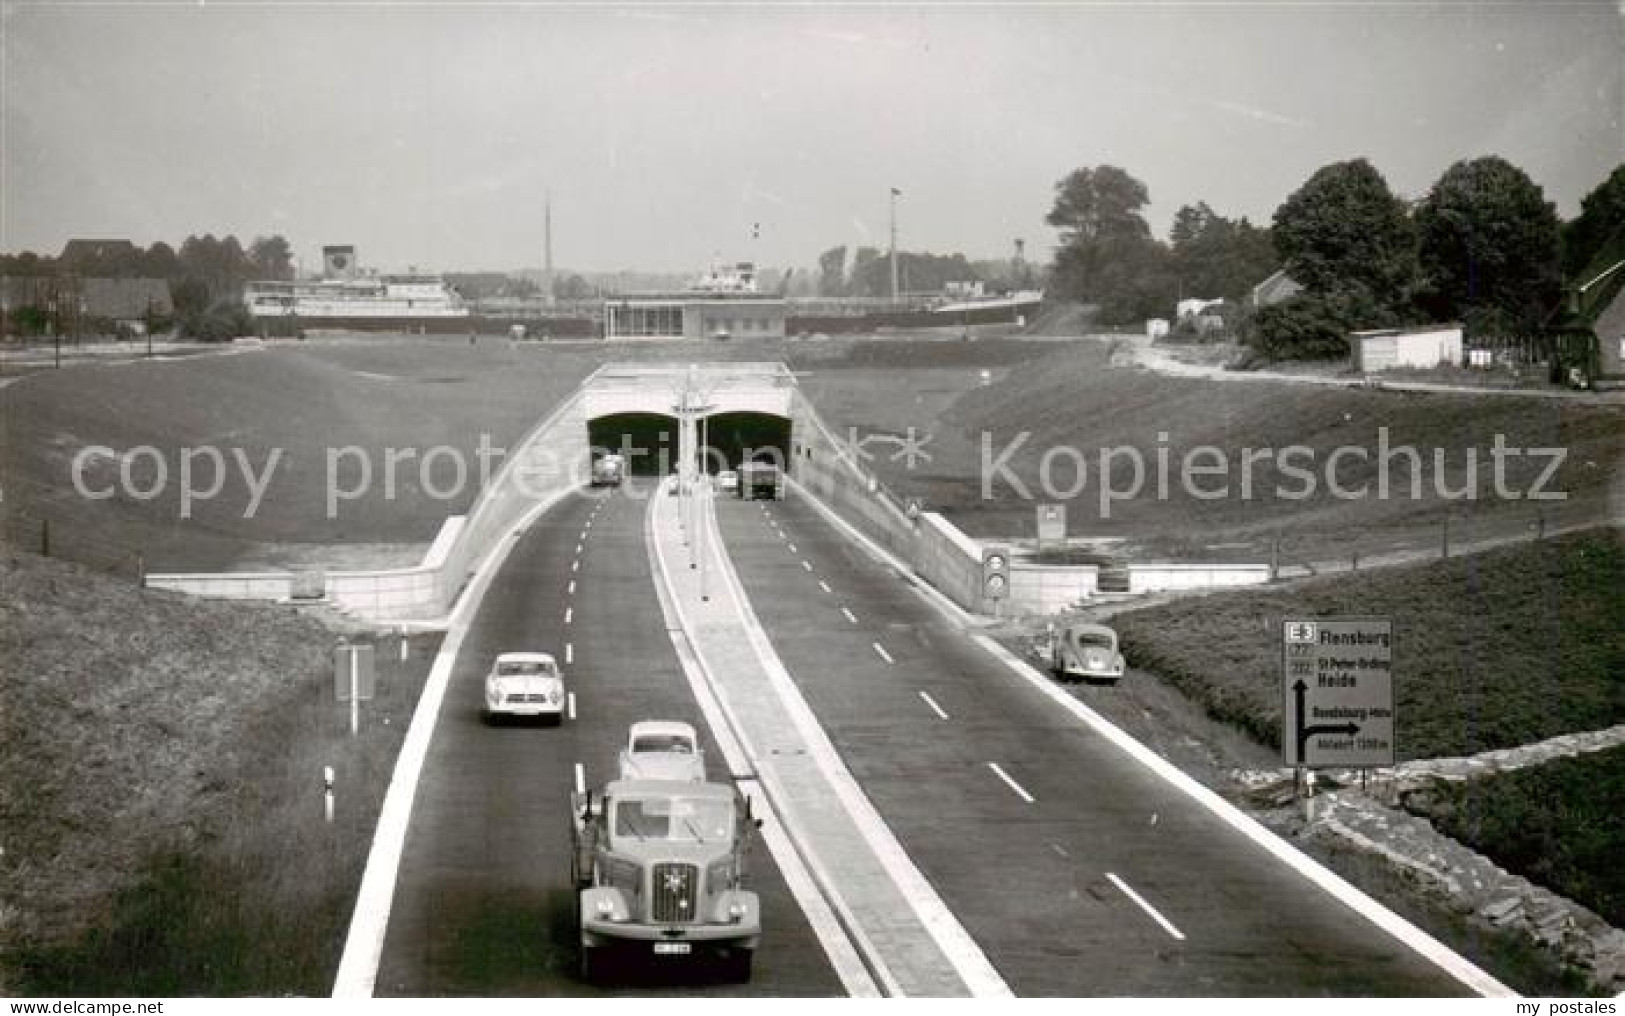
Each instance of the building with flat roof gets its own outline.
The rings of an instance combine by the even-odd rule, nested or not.
[[[645,338],[685,339],[728,338],[763,339],[785,337],[786,301],[781,297],[763,294],[682,292],[678,294],[643,294],[607,299],[604,305],[605,337],[610,339]]]

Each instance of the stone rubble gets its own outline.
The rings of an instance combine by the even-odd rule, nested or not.
[[[1593,991],[1613,996],[1625,991],[1625,933],[1582,906],[1502,869],[1488,859],[1436,831],[1428,821],[1390,808],[1356,791],[1334,791],[1316,798],[1306,833],[1312,837],[1329,837],[1380,857],[1427,888],[1446,895],[1458,911],[1472,915],[1492,927],[1523,934],[1585,978]]]

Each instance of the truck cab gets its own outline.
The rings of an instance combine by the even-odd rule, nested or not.
[[[599,979],[605,952],[613,948],[676,961],[706,953],[718,956],[734,979],[747,980],[762,928],[758,895],[744,888],[746,846],[751,832],[760,824],[751,816],[749,800],[727,784],[634,779],[612,781],[597,794],[574,795],[572,872],[578,894],[581,974],[588,982]]]

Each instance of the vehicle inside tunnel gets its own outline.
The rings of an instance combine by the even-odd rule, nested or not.
[[[752,460],[767,461],[787,468],[790,462],[791,424],[787,418],[771,414],[751,412],[726,412],[708,417],[706,441],[711,451],[707,456],[707,470],[713,474],[725,469],[737,470],[743,462]]]
[[[673,416],[657,413],[619,413],[588,420],[588,437],[594,460],[606,453],[623,455],[627,475],[645,477],[662,476],[675,471],[679,441],[678,420]]]
[[[608,415],[588,420],[588,438],[595,457],[611,452],[624,456],[627,475],[645,477],[661,476],[675,471],[679,443],[677,418],[666,414],[633,412]],[[789,464],[791,423],[786,417],[756,412],[723,412],[706,418],[706,442],[711,450],[706,457],[708,472],[715,473],[725,469],[736,469],[746,460],[757,459],[781,465]]]

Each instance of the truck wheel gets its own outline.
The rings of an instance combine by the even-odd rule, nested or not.
[[[579,948],[579,966],[578,970],[580,980],[588,984],[597,984],[603,976],[604,961],[603,950],[598,947],[594,947],[583,944]]]
[[[731,950],[723,957],[723,971],[727,980],[734,983],[748,983],[751,979],[754,950],[740,948]]]

